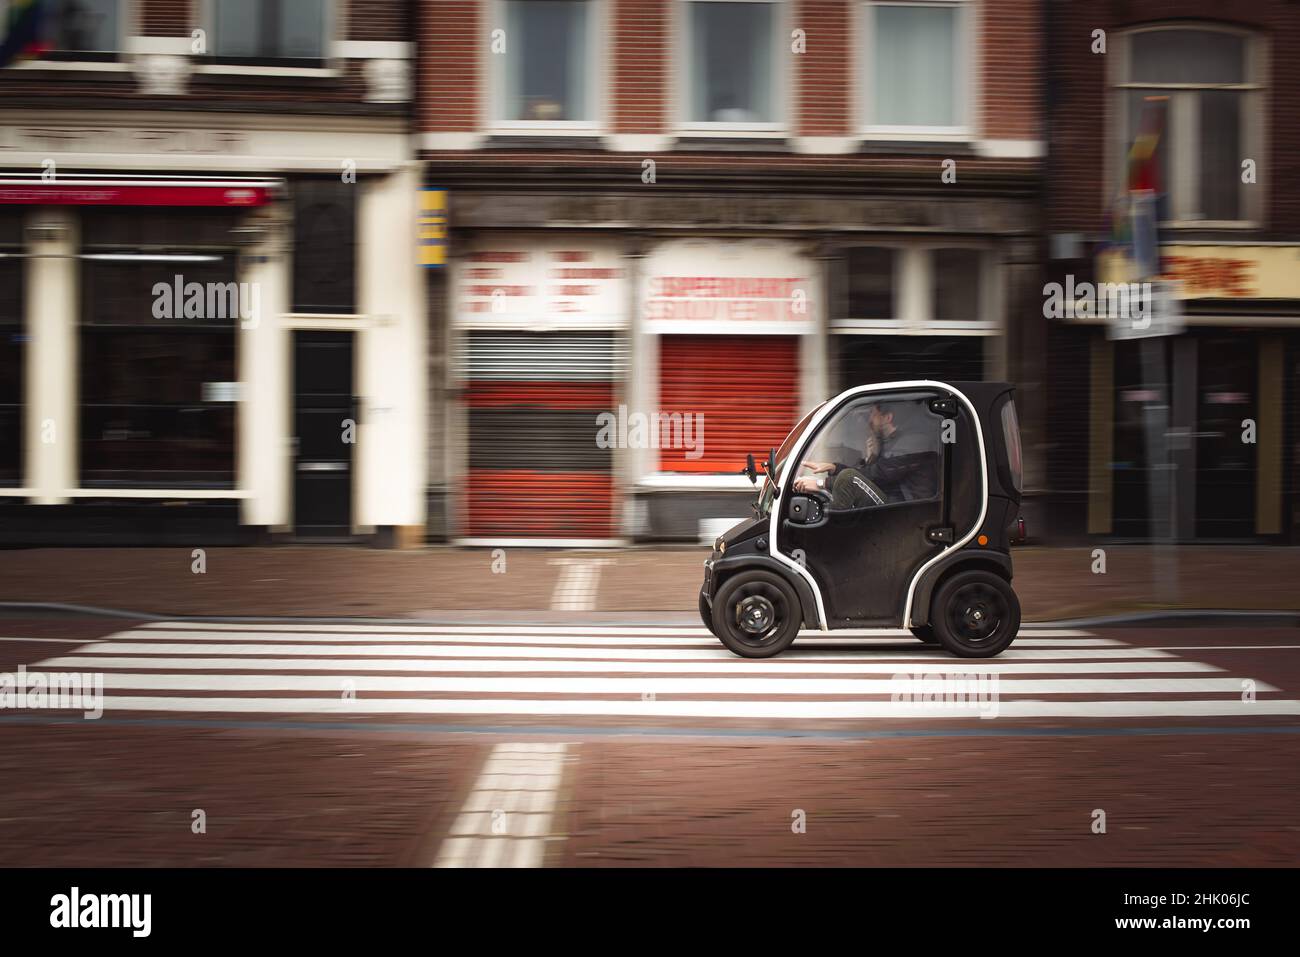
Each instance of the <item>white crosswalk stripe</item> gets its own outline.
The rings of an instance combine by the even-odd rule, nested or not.
[[[775,721],[904,719],[1257,717],[1300,714],[1300,705],[1273,686],[1167,650],[1141,647],[1079,631],[1026,628],[1010,650],[991,660],[959,660],[900,631],[876,629],[805,636],[776,659],[750,661],[734,657],[703,628],[658,626],[426,625],[159,622],[108,636],[30,665],[27,673],[71,671],[103,675],[105,714],[130,712],[245,715],[590,717],[639,724],[660,719],[735,719]]]

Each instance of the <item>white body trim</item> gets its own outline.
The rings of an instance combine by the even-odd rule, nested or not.
[[[909,584],[901,615],[904,627],[911,627],[913,596],[921,576],[950,551],[961,548],[974,537],[986,518],[988,501],[987,455],[979,414],[969,399],[955,387],[936,380],[908,380],[852,387],[829,400],[808,424],[799,442],[791,451],[787,462],[798,463],[810,441],[826,418],[835,412],[846,400],[867,394],[917,388],[945,388],[962,402],[971,414],[979,447],[981,467],[981,505],[978,517],[967,532],[920,567]],[[770,509],[768,554],[808,582],[816,601],[819,630],[830,631],[823,598],[816,580],[802,565],[781,553],[777,548],[778,524],[783,498],[789,491],[797,468],[792,465],[781,478],[778,494]]]

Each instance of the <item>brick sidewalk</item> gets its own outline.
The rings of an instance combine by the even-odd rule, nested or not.
[[[193,574],[189,548],[121,549],[36,549],[0,551],[0,600],[81,604],[171,615],[407,616],[476,610],[523,612],[549,610],[564,560],[601,557],[609,562],[600,569],[594,610],[620,612],[694,611],[706,548],[635,548],[589,552],[525,548],[504,549],[438,547],[419,551],[395,551],[348,547],[284,547],[208,549],[205,574]],[[1177,591],[1165,598],[1157,594],[1153,550],[1144,546],[1107,546],[1105,574],[1093,574],[1091,548],[1027,548],[1014,550],[1016,585],[1027,621],[1172,608],[1300,610],[1300,548],[1191,546],[1174,549],[1179,576]]]

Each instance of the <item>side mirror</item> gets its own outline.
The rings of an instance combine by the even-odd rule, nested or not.
[[[764,469],[775,485],[776,480],[775,471],[775,449],[770,447],[768,460],[764,464]]]
[[[747,475],[752,484],[756,484],[757,476],[757,471],[753,454],[749,453],[747,456],[747,463],[745,469],[741,473]]]

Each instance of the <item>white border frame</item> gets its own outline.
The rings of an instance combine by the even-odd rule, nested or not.
[[[916,586],[924,573],[949,553],[961,548],[974,537],[987,515],[988,499],[987,453],[980,418],[973,404],[961,391],[946,383],[936,380],[905,380],[852,387],[827,401],[808,424],[796,446],[791,449],[786,461],[792,463],[800,462],[808,445],[826,419],[850,400],[859,396],[912,389],[945,389],[961,401],[971,414],[980,451],[981,473],[981,505],[979,514],[969,531],[923,564],[914,575],[909,585],[902,609],[903,627],[912,627],[912,605]],[[769,521],[768,554],[805,580],[811,589],[817,606],[819,631],[830,632],[821,590],[810,572],[796,561],[782,554],[777,547],[779,521],[783,503],[789,494],[797,468],[788,466],[778,488],[779,496],[772,502]]]
[[[854,0],[851,7],[851,32],[850,107],[857,138],[863,140],[967,143],[975,141],[979,135],[980,77],[979,60],[982,47],[980,24],[981,7],[977,0]],[[957,44],[964,54],[965,61],[956,76],[955,100],[962,122],[949,128],[917,125],[886,125],[874,123],[872,115],[873,90],[870,79],[873,64],[874,10],[878,6],[946,7],[957,11]]]
[[[1220,89],[1241,91],[1244,95],[1240,146],[1243,157],[1257,159],[1257,182],[1250,188],[1238,181],[1240,220],[1174,219],[1158,223],[1160,228],[1180,230],[1249,230],[1262,228],[1267,199],[1265,167],[1269,143],[1267,118],[1269,51],[1266,38],[1255,30],[1210,20],[1183,20],[1138,25],[1124,30],[1115,39],[1114,57],[1108,57],[1106,81],[1107,85],[1108,118],[1103,173],[1103,209],[1110,209],[1123,188],[1128,124],[1128,93],[1143,90],[1166,92],[1170,95],[1170,114],[1187,112],[1188,97],[1176,94]],[[1246,82],[1238,84],[1175,84],[1139,83],[1130,79],[1133,36],[1139,33],[1191,30],[1236,35],[1244,40]],[[1196,188],[1190,180],[1189,166],[1198,167],[1200,156],[1187,121],[1191,117],[1193,127],[1199,118],[1193,113],[1175,119],[1174,135],[1194,140],[1188,150],[1181,143],[1175,152],[1182,158],[1171,163],[1170,212],[1177,215],[1188,191]]]
[[[669,68],[665,79],[670,110],[671,135],[688,140],[701,138],[784,139],[790,135],[795,81],[791,79],[795,74],[788,41],[792,27],[792,4],[778,0],[671,0],[670,17]],[[773,62],[771,94],[775,121],[760,123],[738,123],[699,121],[690,119],[690,98],[694,82],[691,66],[691,4],[701,2],[763,2],[775,5],[773,21]]]
[[[609,28],[611,19],[608,0],[584,0],[589,9],[587,31],[586,82],[591,118],[586,120],[530,121],[511,121],[500,118],[504,101],[504,57],[510,56],[512,41],[507,31],[505,55],[496,55],[491,50],[491,33],[497,29],[506,30],[506,4],[511,0],[482,0],[480,28],[480,78],[478,100],[481,128],[490,135],[527,136],[582,136],[599,137],[609,133],[611,108],[609,91],[614,74],[612,60],[613,35]]]

